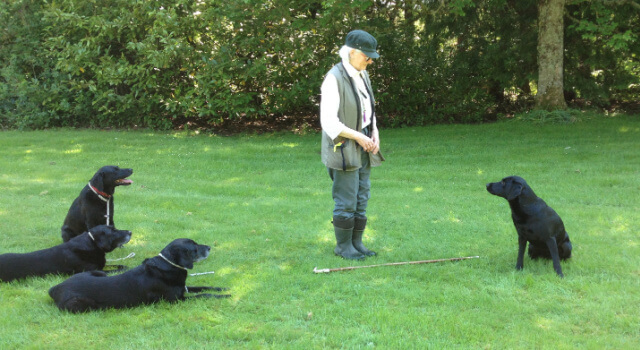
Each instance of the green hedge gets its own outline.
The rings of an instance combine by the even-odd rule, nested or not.
[[[381,124],[393,126],[448,122],[482,122],[531,107],[536,77],[536,1],[491,0],[478,2],[463,0],[430,3],[407,1],[335,1],[269,0],[215,1],[174,0],[161,1],[127,0],[6,0],[0,4],[0,20],[6,28],[0,33],[0,126],[4,128],[89,127],[128,127],[135,126],[170,129],[188,122],[207,127],[232,118],[269,118],[273,116],[312,116],[317,114],[320,85],[324,75],[338,59],[336,54],[347,32],[358,27],[377,36],[382,57],[371,66]],[[605,12],[594,4],[575,0],[566,7],[572,20],[567,23],[566,38],[567,60],[565,74],[569,96],[605,107],[613,100],[638,100],[638,38],[637,13],[621,5]],[[616,22],[605,18],[615,10]]]

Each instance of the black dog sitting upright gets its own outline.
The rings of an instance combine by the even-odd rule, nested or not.
[[[116,166],[104,166],[97,171],[86,186],[82,189],[79,195],[73,202],[68,212],[61,229],[62,241],[67,242],[72,238],[98,225],[115,225],[113,220],[114,210],[114,206],[113,195],[116,187],[122,185],[127,186],[133,182],[127,178],[133,173],[133,169],[122,169]]]
[[[490,183],[486,185],[488,193],[507,199],[511,208],[512,218],[517,231],[519,247],[516,268],[519,270],[523,268],[523,257],[527,242],[529,242],[529,256],[533,259],[540,257],[553,260],[553,266],[556,272],[560,277],[564,276],[560,265],[560,261],[571,257],[572,246],[562,220],[559,215],[540,198],[536,196],[525,180],[517,176],[504,177],[501,182]]]
[[[154,303],[161,300],[172,301],[180,301],[188,298],[185,293],[195,293],[207,290],[221,291],[225,288],[203,287],[186,287],[187,269],[193,268],[193,263],[207,258],[211,247],[204,245],[200,245],[189,239],[176,239],[163,249],[159,255],[153,258],[145,259],[141,265],[122,274],[108,277],[102,271],[95,271],[76,274],[60,284],[53,287],[49,290],[49,294],[60,309],[72,312],[83,312],[100,309],[133,307],[138,305]],[[229,295],[198,294],[190,297],[228,297]]]
[[[84,271],[97,270],[102,270],[106,263],[105,254],[129,242],[131,235],[131,231],[117,230],[112,226],[100,225],[64,243],[50,248],[28,253],[8,253],[0,255],[0,281],[6,282],[31,276],[43,276],[49,274],[72,274]]]

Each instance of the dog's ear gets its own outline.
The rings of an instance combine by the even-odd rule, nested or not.
[[[178,254],[178,260],[177,264],[184,267],[188,269],[192,269],[194,266],[194,262],[196,254],[196,252],[189,249],[184,249],[186,250],[182,250],[180,254]]]
[[[511,181],[511,183],[507,192],[507,200],[512,200],[516,198],[521,195],[523,189],[523,185],[517,182],[513,181]]]
[[[194,266],[194,262],[197,261],[198,254],[197,253],[197,245],[194,241],[187,239],[181,238],[183,239],[176,239],[163,249],[161,253],[167,258],[177,265],[178,265],[187,269],[192,269]]]
[[[108,236],[113,230],[112,226],[101,225],[89,230],[92,232],[94,241],[97,247],[102,251],[106,253],[113,251],[116,248],[111,246],[111,241]]]
[[[91,185],[100,191],[104,191],[104,173],[101,168],[98,172],[96,172],[90,181]]]

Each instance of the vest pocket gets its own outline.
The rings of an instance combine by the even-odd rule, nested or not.
[[[339,157],[341,162],[340,167],[343,171],[353,170],[361,167],[361,159],[357,147],[357,143],[350,139],[344,139],[341,146],[337,147],[336,153],[339,153]]]
[[[344,138],[341,137],[339,140],[332,140],[326,135],[323,137],[321,154],[323,163],[328,167],[332,169],[347,171],[351,171],[359,169],[362,165],[361,155],[357,142],[353,140]]]

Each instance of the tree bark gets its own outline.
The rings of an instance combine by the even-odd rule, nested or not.
[[[537,108],[550,111],[560,109],[566,109],[567,105],[564,99],[563,90],[563,86],[564,26],[563,19],[565,0],[539,0],[538,28],[539,32],[538,37],[538,91],[535,99]]]

